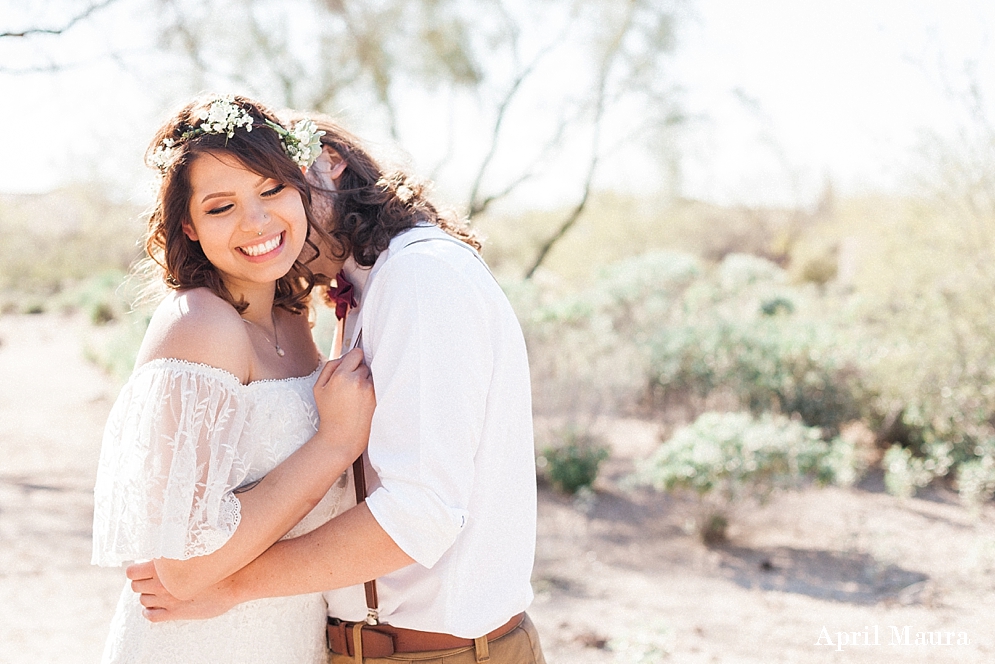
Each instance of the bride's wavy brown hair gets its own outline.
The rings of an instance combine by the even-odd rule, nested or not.
[[[243,300],[236,301],[224,283],[220,274],[204,253],[199,243],[188,238],[182,230],[182,223],[190,221],[190,200],[192,193],[190,166],[198,156],[205,154],[226,154],[235,158],[249,170],[293,188],[300,194],[308,224],[308,233],[302,258],[298,258],[287,275],[277,280],[274,305],[294,313],[306,311],[314,277],[305,264],[319,254],[311,233],[325,234],[315,222],[311,206],[310,188],[300,168],[287,154],[277,132],[266,125],[266,119],[279,124],[279,118],[263,105],[244,97],[234,96],[233,101],[253,118],[252,132],[238,127],[231,136],[206,133],[183,139],[183,134],[198,126],[201,121],[195,114],[219,97],[215,95],[200,97],[179,110],[157,131],[145,155],[146,164],[158,169],[154,156],[166,139],[174,141],[167,164],[160,171],[162,177],[154,206],[149,214],[144,246],[148,257],[138,270],[149,275],[157,275],[168,289],[178,290],[199,287],[207,288],[243,313],[249,305]]]
[[[466,220],[451,210],[439,208],[428,199],[428,184],[399,170],[385,171],[363,146],[359,139],[325,115],[307,113],[325,133],[320,140],[339,154],[347,165],[338,181],[336,190],[320,192],[331,201],[335,221],[332,228],[323,228],[336,242],[332,246],[343,247],[336,257],[342,259],[351,254],[359,265],[371,267],[396,235],[419,224],[428,223],[436,225],[450,235],[480,251],[481,242]],[[295,121],[305,116],[291,111],[291,119]]]

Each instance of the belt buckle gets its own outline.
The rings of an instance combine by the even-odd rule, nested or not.
[[[355,652],[354,644],[349,643],[352,636],[352,629],[357,623],[349,622],[334,618],[329,618],[326,630],[326,642],[330,651],[339,655],[354,656]],[[363,622],[363,627],[359,634],[362,641],[364,658],[371,657],[377,658],[390,656],[397,652],[393,637],[388,633],[372,628]]]
[[[341,619],[329,617],[326,629],[326,643],[328,650],[336,654],[344,655],[348,655],[348,646],[345,634],[345,624]]]

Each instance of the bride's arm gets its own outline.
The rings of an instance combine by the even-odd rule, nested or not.
[[[363,363],[362,352],[357,350],[327,363],[318,378],[314,391],[320,419],[318,430],[313,437],[251,488],[238,494],[240,518],[237,528],[225,544],[212,553],[184,559],[156,558],[153,563],[164,587],[177,598],[191,597],[246,565],[282,537],[318,503],[333,484],[366,447],[375,399],[368,369]],[[180,316],[164,321],[154,320],[139,359],[140,363],[158,357],[172,357],[211,365],[229,371],[246,383],[248,373],[247,358],[252,349],[243,342],[244,325],[226,306],[212,312],[209,303],[200,302],[195,316],[187,310]]]
[[[154,561],[155,568],[164,587],[178,599],[190,598],[245,566],[283,536],[319,502],[331,485],[351,464],[365,448],[374,401],[372,387],[360,351],[352,351],[340,360],[330,361],[323,370],[315,387],[321,421],[318,432],[311,439],[265,476],[258,484],[238,495],[241,505],[241,520],[232,537],[214,553],[182,560],[159,558]]]

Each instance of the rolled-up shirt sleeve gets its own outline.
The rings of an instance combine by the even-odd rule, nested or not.
[[[462,270],[484,269],[469,252],[466,263],[439,260],[430,249],[394,255],[381,271],[364,304],[363,345],[373,373],[377,399],[368,454],[380,483],[366,500],[376,521],[403,551],[421,565],[431,568],[454,542],[466,524],[474,474],[474,459],[482,432],[493,363],[489,321],[479,293]]]

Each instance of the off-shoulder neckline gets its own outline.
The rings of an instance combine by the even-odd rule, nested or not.
[[[242,383],[240,379],[230,371],[204,363],[190,361],[178,358],[158,358],[149,361],[136,368],[132,374],[133,378],[148,369],[150,370],[159,366],[168,366],[173,365],[197,370],[204,373],[213,374],[237,385],[242,388],[250,388],[257,385],[272,383],[280,383],[309,380],[318,374],[325,363],[321,359],[315,369],[305,376],[254,380],[248,383]]]

